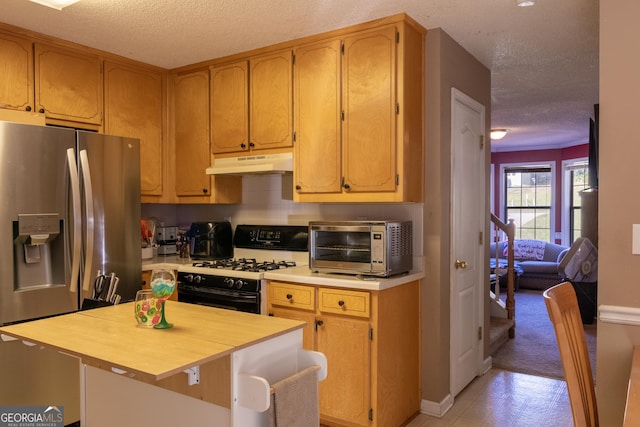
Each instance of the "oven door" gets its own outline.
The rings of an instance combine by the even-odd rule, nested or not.
[[[244,312],[260,314],[260,293],[237,290],[178,284],[178,301]]]

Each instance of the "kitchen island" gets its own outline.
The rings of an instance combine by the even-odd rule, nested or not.
[[[319,378],[326,376],[326,360],[322,354],[302,350],[302,322],[168,301],[166,305],[166,316],[176,326],[167,330],[137,327],[133,314],[133,302],[1,327],[0,333],[28,342],[54,349],[81,360],[81,421],[83,426],[146,425],[163,426],[187,425],[192,426],[254,426],[267,425],[268,386],[311,365],[320,365]],[[263,391],[254,378],[263,379],[267,387]]]

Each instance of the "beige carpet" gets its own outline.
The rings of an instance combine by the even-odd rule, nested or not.
[[[515,293],[516,305],[516,323],[515,338],[509,340],[498,349],[492,356],[493,367],[515,372],[561,379],[564,377],[554,331],[547,312],[542,293],[533,291],[520,291]],[[592,370],[595,378],[596,330],[596,322],[590,325],[584,325],[585,333],[590,354]]]

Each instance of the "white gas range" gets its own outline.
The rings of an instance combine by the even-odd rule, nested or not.
[[[264,272],[304,265],[308,263],[308,226],[251,225],[237,225],[233,237],[234,258],[192,260],[191,264],[181,266],[178,270],[178,297],[180,301],[241,311],[262,314],[266,314],[266,290]]]

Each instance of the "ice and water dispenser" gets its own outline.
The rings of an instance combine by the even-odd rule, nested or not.
[[[62,226],[63,222],[58,213],[43,213],[39,214],[18,214],[18,221],[13,221],[13,237],[15,284],[16,291],[42,287],[65,286],[64,253],[65,249]]]

